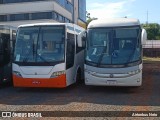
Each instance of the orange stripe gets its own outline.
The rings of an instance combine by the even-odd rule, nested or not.
[[[53,88],[51,87],[56,88],[65,88],[67,86],[66,83],[66,75],[62,75],[56,78],[27,78],[17,77],[17,76],[13,74],[13,81],[14,87],[40,87]]]

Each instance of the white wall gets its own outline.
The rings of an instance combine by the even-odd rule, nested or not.
[[[27,13],[40,12],[51,11],[55,11],[60,14],[69,19],[72,20],[72,14],[61,6],[55,2],[53,1],[42,1],[40,2],[29,2],[19,3],[5,4],[1,4],[0,7],[0,15],[8,14]]]
[[[53,23],[58,22],[54,20],[45,19],[47,20],[42,19],[44,20],[31,20],[21,21],[17,21],[5,22],[1,22],[0,25],[10,25],[16,27],[18,27],[20,25],[27,24],[40,23],[52,22]]]

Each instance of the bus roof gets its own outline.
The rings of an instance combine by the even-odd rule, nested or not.
[[[114,19],[110,19],[98,20],[93,20],[88,26],[88,28],[105,27],[115,27],[130,26],[135,26],[140,25],[140,23],[138,19],[124,18],[112,18]]]
[[[41,26],[54,25],[75,25],[71,23],[51,23],[47,22],[49,23],[40,23],[26,24],[18,26],[18,28],[21,27],[26,27],[37,26]]]
[[[75,24],[71,23],[35,23],[33,24],[27,24],[21,25],[17,28],[25,27],[29,27],[38,26],[49,26],[54,25],[52,26],[56,25],[54,26],[58,25],[62,25],[67,26],[68,29],[74,31],[78,32],[76,33],[78,34],[83,31],[85,30],[85,29]]]

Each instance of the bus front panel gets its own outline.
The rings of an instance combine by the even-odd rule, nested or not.
[[[66,87],[67,83],[66,81],[65,60],[65,26],[63,25],[54,26],[56,25],[43,26],[42,24],[42,26],[38,26],[20,27],[18,30],[16,41],[14,54],[13,69],[13,82],[15,87]]]
[[[85,61],[86,66],[85,71],[85,80],[86,84],[91,85],[100,85],[121,86],[140,86],[142,82],[142,66],[142,53],[141,33],[141,29],[140,26],[127,26],[123,27],[117,27],[109,28],[105,27],[101,28],[96,28],[88,29],[87,40],[86,56]]]
[[[54,66],[21,66],[14,64],[13,65],[13,76],[14,86],[17,87],[49,87],[62,88],[66,87],[66,78],[65,65],[63,62],[62,64],[58,64]]]
[[[88,85],[109,86],[141,86],[142,84],[142,64],[137,66],[132,67],[122,68],[99,68],[86,65],[85,66],[85,84]]]

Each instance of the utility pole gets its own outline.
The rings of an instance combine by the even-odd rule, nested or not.
[[[148,26],[148,19],[149,13],[147,9],[147,19],[146,23]]]

